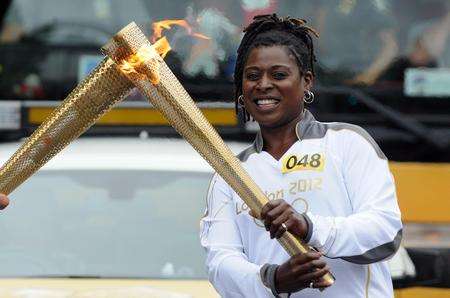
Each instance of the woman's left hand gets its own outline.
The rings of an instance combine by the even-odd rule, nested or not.
[[[262,209],[261,214],[261,219],[264,223],[266,230],[270,232],[270,238],[279,238],[287,231],[291,232],[294,235],[303,239],[306,237],[308,230],[308,225],[303,215],[299,213],[290,205],[282,199],[269,201]],[[255,214],[249,213],[253,216]]]

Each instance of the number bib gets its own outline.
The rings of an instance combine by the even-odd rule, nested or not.
[[[325,159],[323,153],[314,153],[312,154],[295,154],[289,155],[283,158],[282,162],[283,166],[282,169],[282,173],[287,173],[295,171],[307,170],[322,171],[324,166]]]

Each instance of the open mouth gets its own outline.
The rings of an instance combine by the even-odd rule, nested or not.
[[[266,106],[275,105],[279,103],[280,101],[279,99],[273,98],[258,98],[254,100],[254,103],[258,106]]]
[[[271,98],[258,98],[260,99],[255,99],[254,102],[257,106],[258,108],[263,109],[270,109],[276,106],[277,106],[280,101],[279,99]]]

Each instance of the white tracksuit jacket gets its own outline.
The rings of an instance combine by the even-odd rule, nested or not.
[[[254,144],[239,155],[245,169],[270,199],[284,199],[300,213],[306,212],[312,223],[307,238],[308,243],[323,252],[336,280],[334,285],[321,292],[316,289],[305,289],[291,295],[291,297],[393,297],[392,283],[386,260],[396,252],[402,237],[402,226],[393,177],[389,171],[387,159],[372,138],[360,127],[343,123],[323,123],[316,121],[310,112],[305,111],[304,117],[297,126],[298,141],[278,161],[262,149],[263,145],[261,134],[257,135]],[[222,297],[273,297],[270,290],[264,286],[258,272],[265,263],[280,264],[287,260],[289,256],[276,240],[272,240],[262,224],[248,215],[248,207],[218,174],[213,177],[208,194],[206,215],[201,221],[201,243],[208,253],[206,261],[209,279]]]

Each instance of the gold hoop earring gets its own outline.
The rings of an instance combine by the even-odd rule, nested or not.
[[[303,101],[308,104],[311,104],[314,100],[314,96],[313,92],[309,91],[311,90],[307,90],[306,89],[305,94],[303,98]]]

